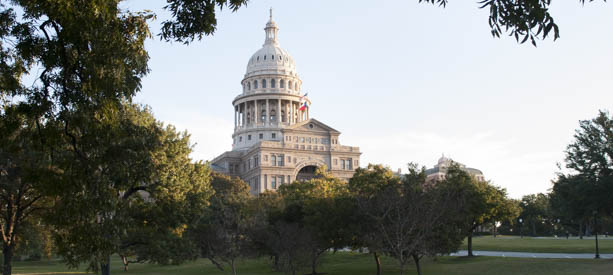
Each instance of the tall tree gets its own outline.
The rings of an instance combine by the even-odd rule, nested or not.
[[[468,238],[468,255],[473,257],[472,248],[472,236],[474,231],[480,226],[488,224],[492,224],[497,221],[513,221],[519,214],[519,210],[517,206],[511,199],[507,198],[506,190],[495,186],[485,181],[481,181],[469,175],[455,164],[448,171],[445,181],[453,185],[463,186],[470,195],[466,205],[461,216],[466,218],[466,235]]]
[[[349,182],[348,187],[355,201],[356,209],[368,209],[371,204],[376,204],[377,195],[390,186],[395,186],[401,184],[401,178],[394,175],[392,171],[380,165],[369,164],[366,168],[358,168]],[[356,223],[350,227],[354,228],[357,242],[353,244],[356,247],[366,247],[373,256],[376,265],[377,275],[381,275],[381,255],[383,252],[383,244],[377,231],[376,216],[361,210],[357,212],[359,216]]]
[[[526,223],[530,223],[532,228],[532,235],[535,236],[537,235],[537,226],[546,222],[548,225],[552,218],[551,216],[551,212],[549,208],[550,204],[548,195],[540,193],[523,196],[520,204],[521,210],[520,216]]]
[[[347,220],[351,217],[352,209],[347,199],[347,184],[339,179],[334,177],[326,172],[327,167],[319,167],[316,172],[317,177],[307,181],[297,182],[280,186],[278,191],[285,201],[287,213],[291,215],[295,219],[295,223],[302,229],[307,231],[311,241],[308,244],[310,255],[311,274],[318,274],[316,270],[322,255],[327,251],[331,249],[338,249],[346,247],[347,239],[350,235],[344,225],[347,224]]]
[[[597,215],[613,215],[613,203],[610,199],[613,195],[613,118],[607,111],[600,111],[595,119],[580,121],[579,126],[574,135],[574,141],[567,146],[565,162],[567,168],[572,172],[568,174],[559,173],[557,178],[553,182],[551,197],[551,203],[554,211],[564,217],[572,223],[579,223],[580,237],[584,229],[583,225]]]
[[[31,219],[49,206],[49,201],[42,191],[45,183],[57,177],[49,154],[40,143],[33,142],[32,136],[37,134],[34,130],[35,121],[19,112],[16,108],[11,106],[4,109],[0,114],[0,163],[0,228],[2,236],[2,253],[4,258],[2,271],[3,275],[9,275],[12,271],[12,260],[19,238],[24,236],[24,224],[36,222]]]
[[[249,185],[237,177],[232,177],[217,173],[213,173],[211,184],[216,193],[211,198],[211,205],[205,209],[200,210],[206,214],[200,220],[198,224],[190,233],[200,249],[203,257],[207,258],[221,270],[224,271],[223,262],[229,265],[233,274],[237,274],[236,265],[236,260],[250,255],[252,246],[248,231],[252,225],[252,218],[249,207]]]
[[[613,118],[607,111],[600,111],[597,117],[591,120],[586,120],[580,121],[580,127],[576,131],[574,137],[574,141],[568,145],[566,152],[566,167],[577,173],[583,177],[589,185],[585,186],[591,191],[590,197],[592,210],[600,213],[613,214],[613,203],[610,198],[613,196]]]
[[[356,235],[359,240],[358,245],[365,245],[374,256],[377,267],[377,274],[381,273],[379,254],[384,253],[397,259],[402,273],[408,262],[414,261],[419,274],[421,274],[420,260],[424,256],[456,251],[464,237],[464,219],[459,218],[457,210],[462,208],[467,197],[462,195],[461,190],[447,184],[427,185],[426,180],[425,169],[420,169],[415,165],[409,165],[409,173],[401,177],[393,174],[390,170],[378,165],[370,165],[365,169],[359,169],[349,183],[350,189],[355,197],[357,206],[354,211],[359,214],[359,219],[361,226],[355,226],[360,229]]]
[[[134,230],[146,230],[154,225],[156,230],[162,228],[179,236],[192,217],[192,209],[201,209],[206,205],[211,194],[209,168],[204,165],[192,163],[189,157],[191,149],[187,133],[179,133],[171,126],[164,126],[153,118],[149,110],[136,105],[123,104],[119,112],[104,118],[76,113],[72,119],[89,120],[70,132],[79,137],[78,145],[58,156],[63,172],[61,180],[53,182],[56,204],[48,222],[57,227],[58,253],[63,256],[70,266],[76,266],[84,262],[89,263],[92,270],[101,269],[103,274],[109,274],[110,254],[121,253]],[[145,212],[153,216],[141,215],[141,208],[148,208]],[[152,222],[156,219],[164,222]]]

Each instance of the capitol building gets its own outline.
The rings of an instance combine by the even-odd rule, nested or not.
[[[232,176],[238,176],[250,185],[251,193],[255,195],[270,190],[275,190],[284,184],[297,180],[307,180],[315,177],[315,169],[325,166],[333,176],[347,180],[353,176],[355,169],[359,167],[359,160],[361,153],[358,147],[341,145],[339,137],[341,133],[333,128],[315,119],[310,117],[310,101],[302,89],[302,82],[297,73],[295,62],[289,53],[280,47],[278,39],[278,28],[272,17],[272,11],[265,28],[265,42],[261,49],[255,52],[248,61],[245,75],[241,82],[243,91],[232,100],[234,115],[234,128],[232,150],[222,154],[211,161],[211,167],[216,171]]]

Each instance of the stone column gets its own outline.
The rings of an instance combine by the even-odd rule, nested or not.
[[[241,121],[243,122],[241,122],[243,129],[246,125],[245,126],[246,122],[246,103],[244,102],[240,105],[242,105],[242,117]]]
[[[291,99],[289,102],[290,106],[290,110],[291,116],[290,114],[289,119],[290,125],[294,124],[294,103]]]
[[[266,99],[266,112],[265,125],[268,126],[270,122],[270,112],[269,103],[269,99]]]
[[[286,124],[289,125],[290,125],[290,109],[289,104],[290,106],[290,101],[286,101],[286,104],[284,108],[285,110]]]
[[[281,125],[281,99],[277,99],[277,112],[276,110],[277,116],[276,114],[277,120],[277,125]]]
[[[258,123],[260,120],[260,116],[258,114],[258,103],[257,99],[253,101],[253,109],[255,113],[255,115],[253,116],[255,119],[255,127],[258,127]]]

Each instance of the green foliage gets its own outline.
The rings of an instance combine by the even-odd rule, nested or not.
[[[36,121],[27,116],[22,114],[16,106],[5,106],[0,114],[0,226],[2,241],[2,252],[4,257],[3,274],[11,274],[11,260],[16,248],[20,248],[21,252],[25,252],[31,248],[29,244],[23,243],[18,247],[19,242],[25,237],[37,235],[31,232],[32,227],[27,225],[37,224],[43,211],[49,208],[50,202],[43,192],[46,184],[55,179],[56,171],[53,166],[50,154],[42,144],[34,141],[32,137],[47,130],[40,127],[36,132]]]
[[[579,127],[575,132],[574,141],[567,146],[565,159],[566,167],[572,170],[572,174],[559,173],[557,179],[554,180],[551,195],[551,205],[554,211],[559,217],[563,217],[563,222],[567,224],[579,224],[581,230],[584,223],[599,215],[613,215],[613,176],[613,118],[605,111],[600,111],[595,119],[580,121]]]
[[[175,243],[173,239],[158,238],[149,240],[145,236],[159,236],[160,232],[171,233],[180,238],[185,226],[199,214],[193,210],[204,209],[212,192],[209,183],[209,170],[207,166],[192,163],[188,156],[191,151],[188,134],[176,132],[173,126],[164,126],[153,118],[149,110],[135,105],[121,105],[119,112],[106,116],[88,115],[81,112],[72,114],[71,120],[80,122],[68,136],[79,141],[57,156],[63,171],[62,179],[54,183],[55,209],[48,221],[59,229],[56,238],[59,254],[63,256],[69,265],[74,266],[87,261],[93,270],[97,270],[97,263],[106,263],[109,255],[127,250],[135,237],[146,242],[136,241],[135,245],[160,246],[153,250],[147,250],[147,260],[165,263],[166,257],[154,257],[152,251],[163,253],[171,251],[170,247],[155,242]],[[184,258],[174,258],[180,262]],[[65,144],[72,143],[68,139]]]
[[[223,263],[229,264],[236,275],[235,264],[238,259],[250,256],[251,250],[253,246],[248,234],[253,221],[249,206],[249,185],[237,177],[231,177],[217,173],[213,173],[211,184],[216,193],[211,198],[211,203],[209,207],[199,209],[205,214],[193,229],[188,229],[188,233],[198,246],[201,252],[201,256],[208,258],[212,262],[221,270],[223,270]]]
[[[532,230],[533,236],[537,236],[537,226],[539,227],[541,234],[542,232],[541,225],[552,223],[554,219],[552,216],[550,208],[550,201],[548,195],[540,193],[523,196],[520,204],[521,210],[520,216],[523,220],[523,223],[532,225]]]
[[[328,249],[338,249],[346,247],[351,238],[350,229],[345,226],[352,217],[354,209],[348,197],[347,183],[326,173],[327,167],[320,167],[316,172],[317,177],[307,181],[298,181],[280,186],[278,192],[284,201],[285,207],[283,212],[273,224],[277,226],[279,234],[283,234],[287,237],[300,233],[303,237],[297,239],[296,245],[301,245],[303,250],[293,251],[301,253],[288,258],[284,261],[304,262],[304,256],[308,255],[310,259],[310,266],[314,275],[321,257]],[[299,267],[303,264],[297,264],[289,270]]]
[[[554,41],[560,37],[558,25],[555,23],[553,18],[549,11],[551,0],[478,0],[481,9],[489,9],[489,22],[492,36],[498,37],[506,31],[511,36],[515,38],[517,42],[524,43],[530,39],[532,45],[536,46],[536,40],[539,39],[545,40],[552,32]],[[448,0],[418,0],[421,2],[436,4],[443,6],[447,6]],[[587,1],[584,0],[578,0],[583,4]],[[587,0],[592,3],[595,0]]]
[[[233,11],[237,11],[241,7],[247,5],[248,0],[215,0],[211,1],[193,0],[168,0],[165,9],[169,10],[173,16],[173,19],[162,22],[162,30],[160,37],[167,41],[172,40],[186,44],[190,43],[195,39],[201,40],[204,35],[212,35],[216,29],[217,21],[215,14],[215,8],[222,10],[225,6]]]

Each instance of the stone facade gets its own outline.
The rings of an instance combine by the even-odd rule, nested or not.
[[[348,180],[359,165],[360,152],[358,147],[342,146],[339,141],[340,132],[313,118],[309,114],[311,102],[301,90],[302,82],[296,72],[296,66],[292,57],[280,47],[277,39],[278,29],[271,15],[265,29],[266,37],[264,45],[249,60],[246,73],[241,83],[243,90],[233,101],[235,123],[232,150],[222,154],[211,161],[211,165],[214,170],[233,176],[237,176],[248,182],[254,195],[269,190],[276,190],[280,185],[297,180],[304,180],[314,177],[314,172],[317,167],[326,166],[331,174],[342,179]]]

